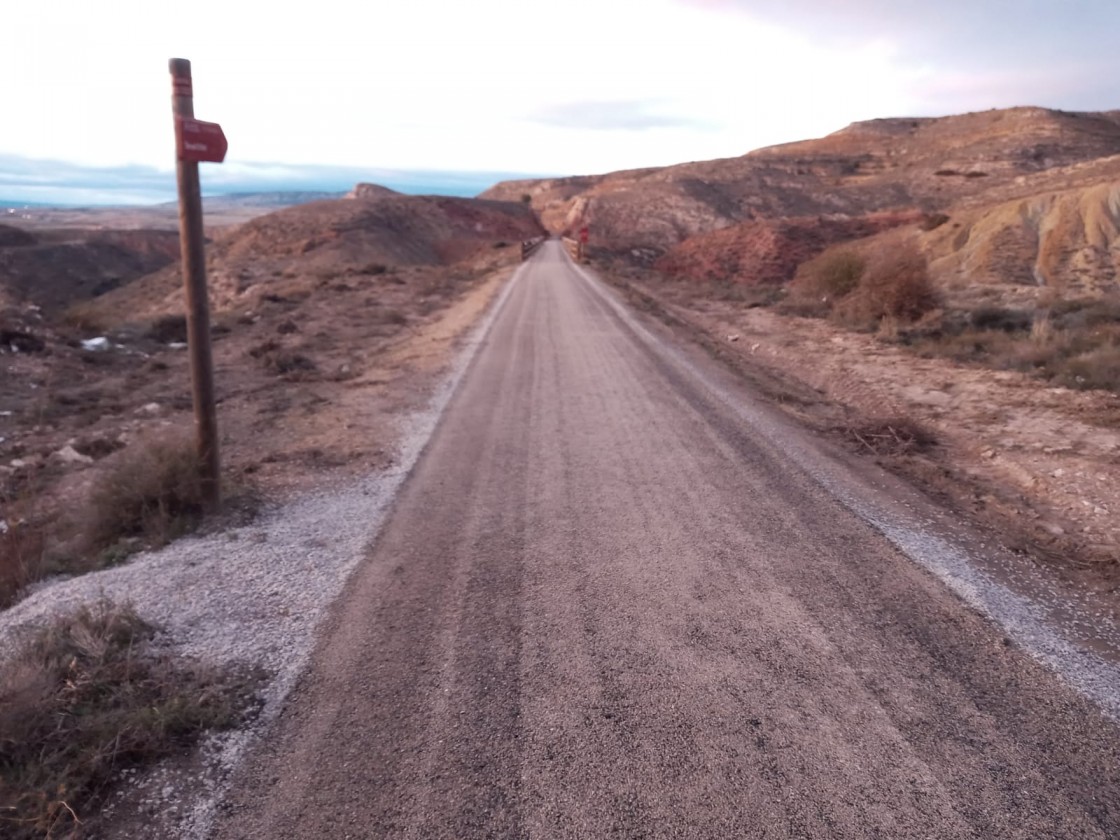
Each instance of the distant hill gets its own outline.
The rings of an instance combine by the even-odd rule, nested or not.
[[[1120,210],[1107,186],[1120,183],[1120,111],[1075,113],[1037,108],[1014,108],[938,118],[895,118],[856,123],[826,137],[757,150],[740,157],[592,176],[503,182],[484,193],[483,197],[513,201],[527,194],[546,227],[557,233],[588,225],[592,246],[701,276],[754,281],[762,276],[750,273],[759,242],[773,250],[779,240],[795,241],[804,255],[868,227],[847,221],[875,214],[929,219],[952,216],[950,228],[924,240],[937,267],[958,275],[962,265],[981,275],[1058,280],[1071,270],[1100,274],[1090,285],[1117,280],[1117,241],[1113,233]],[[1069,245],[1077,254],[1056,254],[1055,229],[1073,231]],[[789,260],[779,271],[768,261],[766,281],[791,278]],[[803,234],[816,218],[835,222],[820,236]],[[773,222],[796,220],[779,230]],[[1039,254],[1040,242],[1047,242],[1048,254]]]
[[[318,201],[342,198],[346,194],[341,192],[302,191],[280,191],[276,192],[239,193],[203,196],[204,208],[235,207],[280,209],[280,208]]]
[[[347,198],[301,204],[263,215],[218,236],[208,247],[209,285],[212,303],[218,309],[230,306],[247,295],[267,288],[279,276],[330,278],[356,272],[380,273],[392,267],[450,264],[502,243],[508,244],[540,235],[543,231],[533,212],[523,203],[441,196],[408,196],[367,184],[360,199]],[[178,264],[174,264],[108,293],[96,302],[107,311],[158,314],[182,307]]]

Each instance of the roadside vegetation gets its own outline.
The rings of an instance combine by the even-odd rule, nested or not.
[[[877,332],[880,338],[900,344],[927,358],[940,357],[1001,370],[1022,371],[1056,385],[1076,389],[1102,389],[1120,393],[1120,300],[1097,297],[1062,299],[1055,293],[1042,293],[1032,308],[1016,308],[986,304],[970,308],[950,305],[934,289],[924,259],[915,245],[891,241],[867,255],[850,248],[834,248],[803,264],[778,309],[789,314],[826,318],[845,328]]]
[[[203,521],[203,499],[197,458],[193,442],[184,435],[154,436],[119,453],[93,481],[80,505],[73,511],[35,518],[33,488],[25,488],[6,501],[7,523],[0,535],[0,608],[10,606],[28,585],[46,576],[80,574],[118,563],[137,551],[160,547],[196,529]],[[252,509],[252,492],[235,481],[227,494],[227,509]]]
[[[60,618],[30,641],[20,656],[3,664],[0,676],[0,835],[13,840],[77,837],[106,800],[125,770],[151,763],[189,748],[203,732],[233,727],[254,710],[257,675],[224,673],[172,658],[152,645],[157,629],[139,618],[131,608],[103,602]]]
[[[940,301],[929,274],[925,259],[914,243],[907,241],[890,240],[869,254],[845,249],[827,251],[802,265],[790,287],[789,295],[782,309],[797,314],[825,317],[845,327],[868,331],[900,324],[912,324],[938,309]]]
[[[1002,370],[1015,370],[1031,374],[1056,385],[1076,389],[1101,389],[1120,393],[1120,301],[1091,298],[1042,301],[1033,310],[986,306],[972,310],[947,313],[935,329],[901,337],[904,343],[923,356],[950,358],[958,362],[975,363]]]

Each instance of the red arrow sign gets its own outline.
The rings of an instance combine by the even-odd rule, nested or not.
[[[589,228],[585,226],[580,229],[580,242],[587,243],[589,239]]]
[[[220,125],[191,118],[179,117],[176,121],[177,158],[184,161],[207,162],[223,162],[228,148],[228,144]]]

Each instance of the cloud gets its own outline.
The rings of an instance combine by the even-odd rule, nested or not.
[[[527,173],[385,169],[338,166],[295,165],[263,163],[238,163],[218,166],[203,166],[201,177],[204,195],[290,191],[345,192],[360,182],[373,182],[410,194],[476,195],[500,180],[535,176]],[[0,201],[87,205],[166,203],[176,199],[175,175],[173,171],[139,165],[98,167],[0,154]]]
[[[1070,109],[1103,110],[1120,107],[1120,90],[1114,81],[1120,74],[1120,54],[1114,48],[1115,33],[1120,30],[1120,4],[1112,0],[1081,0],[1077,3],[1037,0],[873,0],[678,0],[681,4],[725,18],[732,14],[797,32],[824,46],[853,50],[871,43],[889,43],[897,66],[910,70],[919,82],[912,91],[917,107],[955,113],[967,109],[1032,104]],[[960,97],[948,95],[956,88]]]
[[[675,128],[704,129],[713,128],[710,124],[684,116],[672,116],[656,112],[656,108],[663,107],[663,103],[648,101],[587,101],[552,104],[538,109],[530,115],[530,120],[546,126],[595,131],[627,131],[640,132],[655,129]]]

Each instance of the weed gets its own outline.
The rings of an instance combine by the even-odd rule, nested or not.
[[[184,314],[173,314],[159,317],[150,323],[145,332],[146,337],[165,344],[174,343],[185,343],[188,339],[187,320]]]
[[[45,531],[42,524],[21,521],[8,523],[0,533],[0,609],[12,604],[24,586],[42,576],[45,563]]]
[[[1105,389],[1120,393],[1120,345],[1111,345],[1101,347],[1065,360],[1055,373],[1055,378],[1059,384],[1078,389]]]
[[[313,360],[303,354],[290,350],[280,350],[264,357],[264,363],[267,370],[277,375],[283,375],[314,372],[318,369]]]
[[[1023,310],[1018,310],[989,305],[980,307],[970,312],[968,317],[972,326],[980,330],[1000,330],[1006,332],[1018,332],[1030,330],[1034,321],[1033,313]]]
[[[962,317],[947,318],[942,333],[918,337],[909,343],[922,355],[947,357],[960,362],[978,363],[992,368],[1021,371],[1058,384],[1077,389],[1105,389],[1120,393],[1120,317],[1120,306],[1110,301],[1055,301],[1028,321],[1029,313],[985,306]]]
[[[179,662],[149,649],[156,628],[140,619],[132,609],[103,602],[57,620],[0,671],[0,771],[5,783],[0,789],[0,822],[5,837],[20,840],[32,838],[78,836],[82,822],[102,804],[123,769],[142,766],[185,749],[205,730],[230,728],[252,708],[254,688],[259,676],[226,674]]]
[[[62,321],[65,325],[82,334],[94,334],[99,335],[104,333],[108,330],[110,325],[104,313],[91,301],[73,304],[62,313]]]
[[[827,251],[802,265],[792,286],[800,297],[817,300],[829,305],[853,292],[858,286],[866,271],[867,263],[864,257],[855,251],[847,250]]]
[[[151,440],[123,453],[117,461],[94,481],[90,491],[85,529],[90,548],[103,551],[129,538],[141,538],[152,545],[162,545],[194,529],[201,521],[204,509],[198,457],[193,442],[185,437],[169,437]]]

